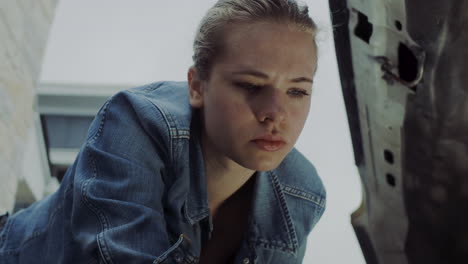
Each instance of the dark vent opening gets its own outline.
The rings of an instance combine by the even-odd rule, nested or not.
[[[397,29],[397,30],[401,31],[402,29],[402,23],[398,20],[395,21],[395,26]]]
[[[392,174],[388,173],[387,175],[386,173],[386,178],[387,182],[391,187],[395,187],[396,183],[395,178]]]
[[[386,161],[390,164],[394,164],[394,156],[392,152],[388,150],[384,150],[384,157]]]
[[[368,21],[368,17],[362,13],[357,11],[358,15],[358,22],[354,32],[355,35],[367,43],[369,43],[371,37],[373,32],[373,25]]]
[[[398,50],[398,67],[399,75],[401,79],[407,82],[412,82],[417,78],[418,68],[418,61],[416,57],[412,51],[404,44],[400,43]]]

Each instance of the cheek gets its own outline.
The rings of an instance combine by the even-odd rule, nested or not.
[[[290,116],[291,120],[291,125],[295,135],[298,136],[301,132],[303,128],[308,115],[309,111],[310,104],[306,105],[301,105],[303,106],[293,108],[290,113],[292,114]]]
[[[231,103],[228,107],[228,111],[230,116],[235,120],[239,122],[241,122],[249,119],[249,116],[252,116],[250,108],[246,103],[242,102],[231,102]]]
[[[205,113],[207,125],[224,135],[233,134],[238,134],[238,130],[243,130],[244,124],[248,121],[251,114],[250,108],[244,103],[233,99],[235,98],[227,96],[225,97],[218,97],[211,101],[209,105],[204,109],[208,112]]]

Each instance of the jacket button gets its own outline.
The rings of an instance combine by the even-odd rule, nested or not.
[[[182,253],[176,252],[175,251],[174,257],[174,261],[175,259],[176,263],[182,263],[183,259],[182,255],[180,254]]]
[[[243,260],[243,264],[249,264],[250,262],[249,258],[244,258]]]

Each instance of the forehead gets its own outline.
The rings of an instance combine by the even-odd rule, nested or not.
[[[286,75],[297,75],[312,76],[315,71],[317,58],[314,34],[299,30],[295,27],[273,22],[259,22],[251,24],[239,24],[231,25],[225,28],[223,36],[223,46],[222,51],[215,65],[219,65],[232,68],[243,67],[258,69],[267,72],[280,72]]]

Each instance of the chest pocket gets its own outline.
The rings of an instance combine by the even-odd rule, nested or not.
[[[191,244],[190,240],[182,233],[177,240],[173,240],[175,241],[171,247],[165,252],[160,256],[154,260],[153,264],[170,264],[174,263],[179,264],[193,264],[198,263],[198,257],[194,256],[190,253],[188,249],[190,248]]]

